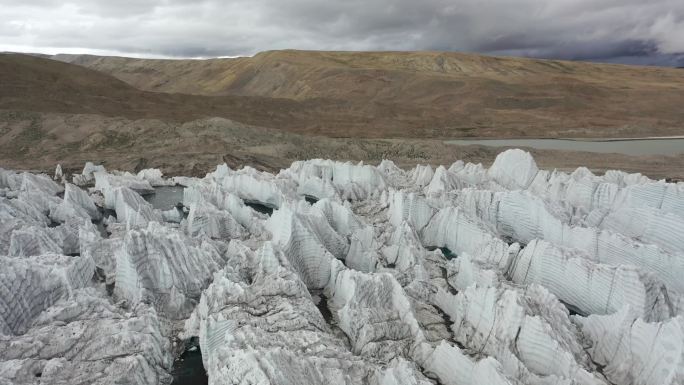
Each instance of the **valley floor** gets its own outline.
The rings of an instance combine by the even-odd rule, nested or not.
[[[134,171],[150,167],[159,168],[168,175],[204,175],[218,163],[226,163],[232,167],[247,165],[263,170],[274,171],[288,167],[292,161],[300,159],[327,158],[377,164],[384,159],[392,160],[401,167],[412,167],[416,164],[450,164],[460,159],[489,166],[503,148],[483,146],[460,146],[433,139],[356,139],[294,134],[285,131],[251,126],[220,118],[201,119],[185,123],[164,122],[152,119],[133,120],[84,114],[64,114],[4,111],[0,115],[0,167],[52,172],[56,164],[61,164],[65,171],[78,171],[86,161],[96,161],[114,169]],[[577,167],[584,166],[599,174],[612,169],[641,173],[655,179],[684,180],[684,155],[669,156],[659,155],[634,157],[621,154],[609,154],[525,148],[532,153],[540,166],[548,169],[571,170]]]

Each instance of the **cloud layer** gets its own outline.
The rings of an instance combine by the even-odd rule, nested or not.
[[[684,65],[684,1],[678,0],[409,0],[149,0],[75,0],[69,1],[45,0],[0,0],[0,50],[19,50],[23,51],[114,53],[143,56],[201,57],[249,55],[262,50],[290,48],[332,50],[451,50],[551,58],[611,61],[646,64]]]

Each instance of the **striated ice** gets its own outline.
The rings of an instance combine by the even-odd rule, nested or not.
[[[252,235],[258,235],[264,232],[263,227],[263,219],[259,217],[257,213],[249,207],[245,205],[244,201],[237,196],[229,192],[214,181],[210,180],[205,180],[189,187],[184,190],[183,204],[187,207],[193,207],[193,205],[200,205],[205,206],[212,205],[217,209],[225,211],[229,214],[243,227],[249,231]]]
[[[492,287],[477,287],[473,285],[455,295],[440,291],[436,297],[436,304],[450,316],[455,340],[470,350],[480,352],[496,358],[503,366],[503,372],[513,378],[517,377],[525,383],[541,383],[539,377],[555,376],[564,381],[574,380],[578,384],[605,384],[601,380],[590,374],[590,359],[578,341],[579,334],[569,320],[567,311],[554,296],[540,286],[530,285],[525,292],[512,289]]]
[[[13,190],[19,190],[21,183],[21,175],[14,171],[5,169],[0,167],[0,188],[4,189]]]
[[[117,216],[117,221],[124,224],[129,228],[142,227],[146,227],[149,222],[162,222],[161,212],[153,209],[152,205],[147,202],[136,192],[126,187],[118,187],[111,189],[106,189],[104,195],[106,208],[114,210]]]
[[[0,262],[3,267],[0,278],[0,333],[7,335],[19,335],[26,332],[34,319],[44,310],[59,300],[65,298],[69,298],[74,290],[85,286],[91,280],[95,267],[91,258],[83,257],[70,257],[54,254],[48,255],[36,256],[30,259],[0,257]]]
[[[246,231],[242,225],[226,210],[221,210],[212,205],[198,203],[191,205],[187,220],[187,227],[188,233],[192,236],[196,236],[202,234],[211,238],[220,239],[242,238],[246,235]]]
[[[261,172],[249,167],[236,171],[228,171],[218,174],[222,176],[212,176],[223,189],[236,195],[243,200],[247,202],[258,203],[268,207],[278,208],[289,199],[286,197],[296,195],[289,190],[288,186],[277,181],[272,174]]]
[[[599,226],[605,229],[621,233],[628,237],[640,240],[645,243],[653,244],[658,246],[669,252],[678,253],[684,252],[684,237],[681,236],[684,229],[684,217],[674,214],[651,208],[624,208],[613,212],[604,217]]]
[[[314,159],[314,160],[294,162],[289,170],[297,179],[313,177],[317,177],[321,179],[330,181],[334,187],[338,190],[338,195],[343,199],[362,199],[386,188],[387,184],[382,173],[375,167],[361,163],[355,164],[348,162],[343,163],[329,160]]]
[[[334,229],[323,211],[316,205],[310,206],[302,200],[292,206],[285,205],[273,213],[267,222],[266,227],[272,234],[272,240],[275,246],[281,249],[301,278],[310,289],[321,289],[325,287],[330,279],[331,269],[331,261],[336,258],[344,259],[349,250],[349,240]]]
[[[78,187],[70,183],[66,183],[63,201],[51,210],[50,217],[54,222],[64,222],[70,217],[86,219],[87,220],[95,220],[100,219],[101,215],[90,196]]]
[[[14,196],[8,197],[9,198],[24,205],[33,207],[39,212],[41,218],[48,214],[58,206],[61,202],[60,198],[52,193],[48,193],[39,189],[30,189],[26,190],[14,191]]]
[[[105,276],[107,284],[112,284],[115,282],[116,268],[116,257],[115,253],[123,247],[123,236],[114,236],[105,237],[96,230],[92,228],[83,227],[79,229],[79,252],[81,256],[91,257],[96,267],[100,269]]]
[[[320,178],[315,176],[307,178],[299,184],[297,191],[298,195],[308,197],[312,197],[316,199],[323,199],[325,198],[334,199],[338,197],[337,189],[335,188],[330,180]]]
[[[172,381],[169,373],[173,357],[170,353],[170,343],[163,336],[156,314],[152,308],[142,305],[127,311],[117,307],[93,288],[73,290],[68,297],[56,298],[54,302],[33,320],[32,326],[19,336],[0,335],[0,384],[91,384],[98,385],[121,384],[168,384]]]
[[[488,171],[488,176],[501,185],[511,190],[520,189],[524,189],[528,187],[536,176],[538,169],[536,164],[530,153],[517,149],[506,151],[498,155]]]
[[[409,179],[409,175],[403,170],[396,165],[393,161],[384,159],[376,168],[382,175],[385,182],[388,186],[406,186],[410,184]]]
[[[454,173],[458,179],[468,184],[473,185],[477,185],[489,182],[487,174],[487,171],[482,164],[465,163],[456,161],[451,167],[450,165],[449,171]]]
[[[90,225],[90,218],[84,213],[87,219],[76,216],[71,216],[61,219],[62,223],[58,225],[53,219],[48,218],[48,214],[53,212],[64,203],[57,197],[49,195],[39,190],[22,191],[13,199],[0,198],[0,255],[27,256],[39,255],[50,252],[71,254],[77,252],[78,246],[78,231],[80,226]]]
[[[423,187],[428,185],[431,181],[434,175],[434,171],[430,165],[417,165],[415,169],[413,169],[410,173],[411,180],[413,184],[419,187]]]
[[[378,264],[379,245],[374,236],[374,232],[372,227],[368,226],[357,230],[350,235],[350,247],[345,259],[345,265],[352,269],[367,272],[371,272],[375,271]]]
[[[400,271],[405,272],[417,264],[421,263],[425,256],[426,252],[422,246],[414,229],[408,222],[402,222],[394,231],[387,245],[382,248],[382,254],[385,262],[385,266],[395,268]]]
[[[175,181],[167,180],[163,177],[163,173],[159,169],[155,169],[151,168],[152,169],[144,169],[138,172],[136,176],[140,179],[146,180],[151,186],[155,187],[160,186],[175,185]]]
[[[368,274],[351,270],[341,270],[335,277],[330,287],[330,305],[339,319],[339,326],[351,340],[353,352],[362,356],[379,358],[385,362],[400,357],[413,357],[415,346],[426,340],[411,307],[410,301],[397,281],[391,274],[385,273]]]
[[[181,223],[184,218],[185,214],[184,214],[183,210],[177,207],[174,207],[168,210],[162,210],[162,213],[161,211],[163,221],[166,222]]]
[[[62,254],[62,248],[50,234],[52,229],[33,226],[27,226],[20,229],[15,229],[11,233],[7,255],[19,257],[36,256],[47,254]]]
[[[64,191],[64,188],[51,179],[50,177],[44,174],[31,174],[26,172],[21,174],[21,186],[18,188],[23,191],[35,191],[37,190],[49,195],[55,195]]]
[[[535,240],[526,246],[519,254],[512,264],[510,274],[512,281],[521,284],[537,283],[545,287],[562,301],[574,307],[582,314],[612,314],[626,305],[632,306],[639,315],[649,319],[657,320],[669,318],[671,311],[666,289],[662,283],[655,275],[644,272],[633,266],[627,265],[614,266],[595,263],[584,258],[573,256],[572,253],[543,241]]]
[[[197,309],[186,325],[186,332],[198,332],[203,350],[203,359],[211,384],[249,384],[253,383],[306,384],[425,384],[430,383],[412,364],[404,360],[396,360],[385,366],[372,357],[362,357],[350,351],[345,339],[332,331],[314,305],[304,284],[290,267],[288,260],[267,241],[256,253],[236,242],[229,245],[227,266],[216,275],[214,281],[204,293]]]
[[[154,189],[148,181],[130,173],[122,173],[112,174],[105,172],[94,172],[95,184],[95,189],[105,195],[110,191],[119,188],[127,188],[135,191],[141,194],[145,194],[154,192]]]
[[[0,384],[170,384],[173,361],[188,344],[187,339],[199,337],[203,362],[210,384],[345,384],[398,385],[459,384],[603,385],[618,384],[671,385],[682,383],[684,339],[681,318],[684,314],[684,185],[651,180],[643,175],[612,171],[600,176],[583,167],[571,172],[539,170],[529,153],[511,149],[499,155],[491,167],[458,161],[448,167],[419,166],[405,171],[389,160],[376,166],[316,159],[297,162],[275,174],[245,167],[236,171],[222,164],[203,178],[174,177],[167,179],[155,168],[133,174],[88,164],[72,184],[51,177],[0,169],[0,360]],[[156,185],[185,185],[183,205],[166,211],[156,210],[140,196]],[[78,187],[96,185],[87,192]]]
[[[479,287],[489,287],[498,286],[500,279],[499,275],[496,270],[489,268],[485,265],[471,259],[468,253],[462,253],[456,259],[452,259],[446,266],[448,283],[457,290],[464,290],[473,284]]]
[[[425,190],[426,194],[431,195],[447,193],[464,187],[464,183],[452,172],[448,170],[443,166],[437,167],[431,180]]]
[[[339,234],[348,238],[355,232],[366,227],[366,224],[354,214],[352,210],[346,205],[341,204],[333,200],[327,199],[321,199],[312,206],[323,214],[332,228]]]
[[[441,379],[441,383],[447,385],[513,385],[522,384],[520,382],[506,378],[502,372],[501,364],[492,358],[485,358],[479,361],[475,361],[464,354],[458,347],[451,345],[443,340],[436,348],[432,354],[431,358],[427,361],[426,370],[435,374]]]
[[[390,211],[389,215],[391,224],[398,227],[403,221],[407,221],[418,231],[422,230],[428,223],[435,213],[434,209],[430,207],[425,197],[417,195],[416,193],[407,193],[403,191],[390,191],[389,199],[390,203]]]
[[[642,243],[648,240],[652,242],[674,244],[678,241],[677,223],[666,223],[656,239],[640,236],[638,241],[626,234],[626,227],[613,217],[605,219],[601,225],[604,229],[590,226],[589,220],[585,221],[585,226],[567,224],[572,219],[563,209],[527,192],[499,192],[495,193],[485,190],[473,190],[469,189],[458,195],[457,203],[468,211],[468,216],[480,219],[501,236],[526,244],[538,238],[560,247],[582,251],[575,256],[586,258],[599,263],[614,265],[633,265],[657,274],[671,292],[684,293],[684,283],[680,278],[684,272],[684,254],[680,251],[670,251],[652,243]],[[638,226],[651,229],[660,227],[629,219],[626,223],[632,223],[631,228]],[[660,238],[670,242],[658,242]],[[645,219],[653,216],[645,215]],[[669,218],[677,217],[670,214]],[[623,209],[619,212],[633,209]]]
[[[603,366],[603,372],[613,384],[635,385],[660,384],[671,385],[684,383],[684,325],[681,315],[662,322],[646,322],[635,312],[629,306],[625,306],[613,315],[591,315],[587,317],[575,317],[584,334],[592,343],[588,351],[594,361]]]
[[[64,183],[65,179],[64,174],[62,169],[61,164],[58,164],[55,169],[55,173],[53,177],[54,180],[60,182]]]
[[[86,162],[81,174],[74,174],[72,179],[74,184],[79,186],[83,186],[95,183],[95,176],[94,174],[98,172],[102,173],[106,173],[105,167],[101,165],[96,165],[91,162]]]
[[[116,260],[116,285],[114,292],[116,297],[127,300],[130,304],[145,303],[152,303],[158,312],[173,319],[186,318],[191,312],[199,298],[202,290],[208,285],[214,272],[220,269],[225,261],[220,246],[206,239],[190,238],[159,223],[152,222],[144,229],[129,231],[126,235],[120,248],[115,250]]]
[[[44,226],[50,225],[50,220],[43,211],[31,202],[25,202],[22,198],[16,199],[11,199],[0,197],[0,219],[2,219],[1,223],[5,224],[11,221],[15,221],[20,223],[37,224]]]
[[[432,218],[426,227],[422,230],[421,238],[424,245],[438,247],[447,247],[457,255],[464,252],[469,254],[471,258],[478,261],[497,265],[504,269],[510,262],[512,249],[507,243],[496,237],[488,231],[481,225],[470,219],[457,207],[447,207],[438,211]]]

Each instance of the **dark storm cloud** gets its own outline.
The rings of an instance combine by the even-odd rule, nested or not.
[[[631,57],[654,56],[658,54],[658,49],[656,44],[652,41],[633,40],[631,39],[611,41],[612,40],[600,41],[578,42],[560,42],[553,44],[546,42],[535,44],[533,39],[525,40],[528,45],[515,48],[509,48],[517,45],[513,43],[502,42],[495,45],[482,47],[488,52],[502,55],[525,56],[571,60],[601,60],[619,57]]]
[[[249,55],[261,50],[290,48],[334,50],[454,50],[553,58],[632,62],[675,65],[684,51],[684,1],[678,0],[563,0],[547,1],[525,0],[350,0],[343,1],[303,0],[202,0],[198,1],[184,0],[74,0],[70,1],[38,0],[16,1],[0,0],[0,51],[15,48],[39,51],[68,51],[187,57]]]

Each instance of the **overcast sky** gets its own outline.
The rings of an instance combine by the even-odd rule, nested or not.
[[[88,53],[151,57],[205,57],[251,55],[259,51],[286,48],[328,50],[437,50],[478,52],[491,54],[684,66],[684,0],[322,0],[73,0],[0,0],[0,51]]]

